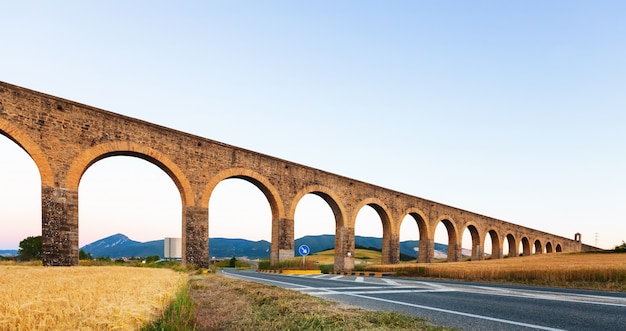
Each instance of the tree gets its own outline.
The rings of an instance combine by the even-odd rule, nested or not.
[[[622,241],[622,244],[618,246],[617,247],[616,245],[614,250],[617,252],[626,252],[626,242]]]
[[[234,257],[232,257],[229,261],[229,267],[236,267],[236,265],[237,259]]]
[[[79,260],[93,260],[91,253],[87,253],[82,249],[80,249],[79,254]]]
[[[42,236],[30,236],[22,240],[19,244],[19,249],[17,255],[18,260],[24,261],[37,260],[42,259]]]

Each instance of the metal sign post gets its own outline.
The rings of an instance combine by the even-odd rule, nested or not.
[[[300,245],[298,251],[299,249],[299,253],[303,256],[303,268],[305,264],[306,255],[308,255],[310,251],[309,247],[306,245]]]

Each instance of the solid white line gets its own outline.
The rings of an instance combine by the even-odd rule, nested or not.
[[[424,290],[393,290],[371,291],[340,291],[342,292],[327,290],[323,292],[308,292],[308,289],[297,289],[300,291],[313,295],[334,295],[341,294],[339,295],[347,294],[345,295],[368,294],[387,294],[410,293],[424,293],[447,292],[453,292],[453,290],[438,289]]]
[[[336,276],[329,279],[331,280],[334,280],[343,278],[345,276],[341,275]]]
[[[428,310],[431,310],[446,313],[486,320],[502,323],[521,326],[542,330],[559,331],[563,331],[565,330],[525,323],[502,319],[479,315],[444,309],[439,308],[420,305],[385,299],[373,297],[366,296],[357,294],[345,294],[347,295],[367,299],[407,306]],[[341,292],[337,292],[337,294],[344,294]]]
[[[389,289],[394,287],[386,286],[348,286],[346,287],[316,287],[316,289],[323,290],[331,290],[329,291],[336,290],[357,290],[378,289]],[[405,287],[408,288],[413,288],[411,287]]]
[[[545,291],[521,290],[517,293],[513,290],[496,290],[492,288],[481,286],[470,286],[466,287],[454,287],[458,292],[485,294],[499,296],[523,298],[529,298],[562,302],[580,303],[620,307],[626,307],[625,303],[606,302],[596,301],[591,301],[591,299],[601,299],[607,301],[613,300],[616,301],[624,302],[624,298],[605,296],[594,296],[581,294]],[[488,292],[477,290],[471,290],[471,288],[482,289],[486,290]],[[583,300],[587,298],[590,300]]]

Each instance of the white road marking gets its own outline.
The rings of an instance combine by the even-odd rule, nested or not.
[[[298,290],[311,295],[335,295],[339,294],[341,295],[345,294],[346,295],[369,294],[387,294],[410,293],[423,293],[446,292],[453,292],[453,290],[437,289],[428,290],[424,289],[400,289],[396,290],[391,290],[369,291],[365,290],[357,291],[343,291],[325,290],[322,292],[308,292],[308,290]]]
[[[392,285],[399,286],[400,284],[395,281],[389,279],[383,278],[382,280],[386,283],[390,285]]]
[[[502,319],[462,312],[439,308],[420,305],[408,303],[404,302],[373,297],[356,294],[344,294],[346,295],[372,300],[407,306],[422,309],[435,311],[457,315],[492,321],[508,324],[522,326],[536,329],[541,330],[562,331],[564,330],[560,329],[525,323]],[[336,294],[342,294],[344,293],[338,292]]]
[[[497,318],[458,311],[403,302],[368,296],[362,294],[407,293],[444,292],[454,291],[492,295],[533,298],[547,300],[615,306],[626,306],[626,298],[621,297],[554,292],[504,288],[494,288],[482,286],[455,284],[441,284],[419,281],[403,281],[404,284],[422,285],[418,287],[400,284],[392,280],[383,279],[389,286],[359,287],[333,287],[320,288],[279,281],[260,278],[228,274],[233,277],[269,282],[286,285],[291,289],[318,296],[335,295],[343,295],[384,302],[417,308],[485,320],[543,330],[561,331],[561,329]],[[344,277],[340,275],[327,280],[336,280]]]
[[[364,277],[360,276],[358,276],[355,280],[355,282],[364,282]]]

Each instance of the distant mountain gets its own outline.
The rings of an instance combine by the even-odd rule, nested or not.
[[[0,256],[7,257],[16,256],[18,251],[16,250],[0,250]]]
[[[164,256],[164,240],[149,241],[144,243],[132,240],[123,234],[115,234],[81,247],[81,249],[95,257],[104,257],[108,256],[112,258],[131,257]],[[245,256],[251,259],[269,259],[271,243],[265,240],[257,241],[252,241],[244,239],[209,238],[210,257],[220,258],[241,257]],[[309,247],[312,254],[334,248],[334,235],[319,235],[315,236],[306,236],[295,240],[294,256],[299,256],[298,249],[300,245],[305,244]],[[355,236],[355,247],[381,251],[382,247],[382,238]],[[418,240],[400,242],[400,253],[408,258],[415,259],[419,256],[416,248],[420,245]],[[447,253],[447,245],[435,243],[435,258],[445,257]],[[467,250],[463,250],[463,254],[467,255]]]
[[[155,255],[163,257],[164,253],[164,240],[156,240],[143,243],[129,239],[128,237],[122,234],[115,234],[84,246],[80,248],[86,253],[90,253],[94,257],[103,257],[108,256],[112,258],[129,257],[133,256],[144,257]]]
[[[164,257],[164,240],[149,241],[144,243],[132,240],[123,234],[115,234],[86,245],[80,248],[86,253],[90,253],[94,257],[109,257],[113,258],[130,257],[140,257],[155,256]],[[243,239],[209,238],[209,244],[211,257],[221,258],[237,256],[237,257],[246,256],[251,259],[265,259],[269,258],[271,244],[264,240],[255,242]]]
[[[211,257],[221,258],[240,257],[245,256],[251,259],[268,259],[270,255],[271,243],[265,240],[257,241],[251,241],[244,239],[213,238],[212,238],[209,238],[209,248]]]

